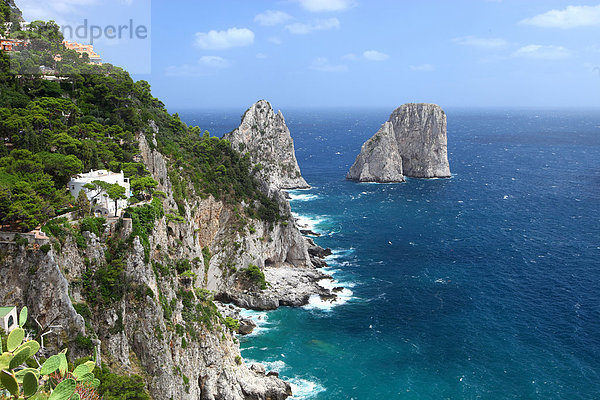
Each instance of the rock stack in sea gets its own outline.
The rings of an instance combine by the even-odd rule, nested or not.
[[[387,183],[404,181],[405,177],[422,178],[446,178],[451,176],[447,154],[446,114],[437,104],[405,104],[395,110],[376,134],[363,144],[361,151],[347,174],[347,179],[363,182],[374,182]]]
[[[247,152],[250,156],[251,161],[255,165],[262,180],[267,182],[269,186],[280,190],[301,189],[311,188],[302,176],[295,155],[293,140],[281,111],[275,112],[269,102],[265,100],[260,100],[249,108],[243,116],[240,126],[223,137],[231,142],[232,146],[243,154]]]

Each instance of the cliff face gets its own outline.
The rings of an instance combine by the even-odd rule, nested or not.
[[[0,300],[4,304],[26,305],[43,326],[51,324],[54,333],[45,336],[45,346],[49,348],[69,348],[70,357],[88,356],[91,349],[83,349],[72,339],[78,336],[91,338],[97,346],[101,361],[120,373],[133,372],[145,377],[152,399],[285,399],[290,392],[289,385],[275,377],[256,372],[240,362],[239,346],[226,328],[216,321],[211,328],[199,325],[186,325],[185,313],[191,311],[179,300],[187,287],[175,277],[163,277],[144,261],[144,250],[137,238],[128,252],[125,274],[129,290],[121,300],[108,304],[89,305],[90,315],[85,319],[75,311],[73,304],[84,304],[81,281],[85,281],[87,263],[102,265],[107,245],[91,234],[86,250],[82,253],[71,239],[66,241],[58,255],[54,250],[48,253],[5,245],[0,250],[3,260],[2,288],[14,288],[1,294]],[[157,229],[159,235],[167,231],[163,221]],[[184,326],[181,331],[174,326]],[[167,308],[172,315],[166,316]],[[195,296],[193,301],[201,304]]]
[[[271,229],[260,221],[250,220],[243,228],[231,207],[211,198],[190,197],[186,202],[184,220],[172,221],[165,216],[176,211],[168,172],[168,160],[147,142],[145,135],[140,134],[139,141],[144,162],[166,196],[161,204],[166,214],[156,220],[145,250],[138,236],[130,240],[131,224],[108,220],[99,237],[84,231],[85,247],[78,246],[70,232],[60,242],[55,240],[51,250],[45,253],[37,246],[18,247],[14,244],[0,244],[2,271],[0,278],[0,303],[29,307],[31,316],[36,317],[43,326],[51,324],[54,333],[45,336],[45,345],[51,353],[68,346],[71,358],[91,355],[94,349],[82,347],[77,337],[89,339],[97,349],[98,358],[116,372],[124,374],[136,373],[144,378],[153,399],[223,399],[284,399],[291,394],[290,385],[271,374],[266,376],[264,368],[250,368],[242,362],[238,342],[219,317],[206,289],[218,294],[245,290],[236,283],[250,263],[261,265],[311,265],[304,240],[291,226],[280,225]],[[120,252],[123,272],[114,279],[111,274],[117,264],[109,264],[108,258]],[[89,288],[109,281],[108,292],[90,295]],[[186,277],[176,270],[181,261],[189,266]],[[157,133],[157,126],[150,122],[149,131]]]
[[[361,151],[347,175],[347,179],[365,182],[403,182],[405,176],[417,178],[446,178],[451,176],[447,154],[447,148],[446,115],[440,107],[434,104],[405,104],[394,111],[388,120],[375,135],[362,146]]]
[[[235,207],[211,197],[189,196],[184,200],[182,219],[167,218],[178,212],[169,175],[169,160],[156,149],[157,125],[150,121],[147,135],[138,134],[140,152],[146,166],[166,196],[161,202],[165,213],[156,219],[144,246],[138,236],[131,238],[132,221],[108,221],[100,235],[84,231],[85,246],[78,245],[72,231],[59,240],[53,239],[52,249],[46,253],[36,246],[18,247],[13,244],[0,244],[0,257],[3,272],[0,278],[0,303],[27,306],[42,325],[60,326],[44,339],[50,352],[67,347],[72,358],[90,355],[93,349],[83,347],[77,337],[88,339],[97,350],[98,359],[115,371],[124,374],[135,373],[145,378],[152,399],[208,399],[212,400],[283,399],[291,394],[290,386],[273,374],[265,374],[264,367],[248,367],[241,361],[239,344],[218,316],[206,290],[210,290],[218,298],[254,309],[272,309],[282,305],[300,306],[307,303],[311,294],[336,297],[315,283],[326,276],[312,265],[322,263],[310,254],[318,247],[301,235],[294,220],[289,216],[275,223],[241,217]],[[282,192],[272,186],[286,179],[262,181],[279,203],[281,215],[290,215],[290,207]],[[261,291],[244,272],[252,264],[260,267],[270,285]],[[281,130],[282,117],[267,117],[261,124],[266,133]],[[122,260],[122,273],[112,278],[111,272],[117,265],[108,261],[118,257]],[[90,294],[90,287],[95,287],[110,281],[107,291]],[[284,159],[295,161],[292,145],[287,154],[278,154]],[[275,150],[280,139],[275,137],[268,147]],[[183,275],[177,268],[184,262],[188,269]]]
[[[238,128],[222,137],[231,142],[232,146],[243,154],[247,151],[251,158],[252,163],[259,166],[259,176],[272,187],[279,189],[297,189],[310,188],[302,176],[295,155],[294,144],[284,118],[281,112],[275,113],[270,103],[261,99],[246,111]]]

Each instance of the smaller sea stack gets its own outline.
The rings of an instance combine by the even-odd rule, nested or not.
[[[363,182],[377,182],[382,183],[403,182],[405,177],[420,178],[447,178],[451,176],[447,153],[447,124],[446,115],[439,105],[431,104],[405,104],[395,110],[376,134],[363,144],[361,151],[347,174],[347,179]]]

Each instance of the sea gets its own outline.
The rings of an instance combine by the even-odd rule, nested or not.
[[[291,383],[295,399],[600,399],[600,109],[447,109],[449,160],[453,178],[432,180],[410,179],[400,184],[371,184],[346,181],[345,175],[364,143],[387,120],[392,109],[356,109],[283,109],[292,136],[301,170],[311,189],[291,192],[291,206],[300,224],[322,235],[314,240],[334,253],[326,259],[335,281],[326,284],[344,288],[334,305],[312,297],[309,306],[265,312],[246,311],[260,326],[250,335],[239,338],[245,363],[260,362]],[[241,110],[177,110],[184,121],[221,136],[239,126]]]

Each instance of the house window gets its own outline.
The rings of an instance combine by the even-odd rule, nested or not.
[[[14,319],[12,315],[10,315],[8,319],[8,323],[7,327],[10,329],[14,323]]]

